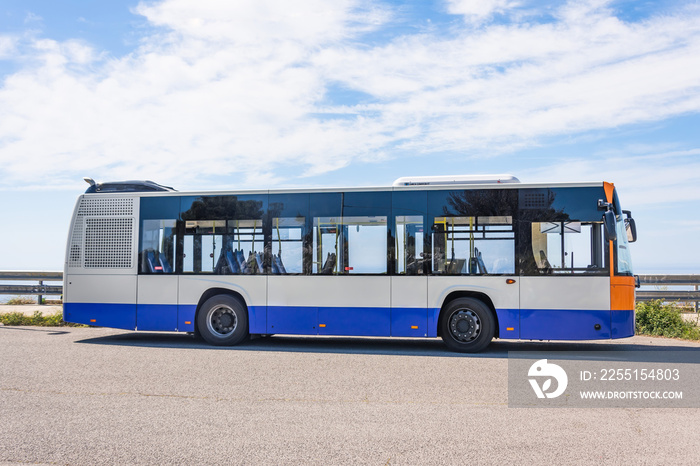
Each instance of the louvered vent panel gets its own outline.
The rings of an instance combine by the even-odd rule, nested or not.
[[[78,212],[78,217],[107,216],[129,216],[133,215],[134,207],[134,198],[89,198],[85,197],[81,201]]]
[[[73,230],[71,234],[71,238],[68,261],[69,263],[69,267],[82,267],[82,257],[81,252],[83,244],[83,236],[84,222],[82,218],[76,218]]]
[[[133,218],[86,218],[84,268],[132,268],[132,238]]]

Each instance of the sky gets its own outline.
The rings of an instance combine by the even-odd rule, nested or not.
[[[68,226],[76,197],[85,190],[84,175],[99,181],[146,178],[179,190],[252,189],[299,187],[387,186],[400,176],[509,173],[526,182],[611,181],[617,186],[622,204],[636,218],[639,240],[631,246],[636,273],[700,273],[700,3],[696,0],[636,1],[589,0],[566,2],[499,0],[378,1],[350,0],[206,0],[114,1],[70,0],[3,0],[0,4],[0,219],[0,270],[62,270]]]

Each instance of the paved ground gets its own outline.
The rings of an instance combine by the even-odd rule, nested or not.
[[[507,378],[508,350],[700,350],[699,344],[645,337],[588,344],[495,342],[485,354],[469,355],[449,354],[439,340],[411,340],[277,337],[254,340],[242,346],[222,349],[205,346],[186,335],[136,333],[105,329],[0,327],[0,464],[152,464],[175,463],[206,464],[578,464],[699,464],[697,444],[700,430],[700,409],[516,409],[508,407]]]

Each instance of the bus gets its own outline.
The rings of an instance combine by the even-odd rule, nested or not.
[[[441,338],[449,349],[460,352],[481,352],[494,338],[524,340],[589,340],[631,337],[634,333],[636,278],[633,274],[629,244],[636,239],[636,227],[630,212],[622,209],[615,186],[607,182],[569,183],[522,183],[512,175],[481,175],[400,178],[390,186],[375,188],[290,189],[223,192],[180,192],[153,182],[131,181],[98,184],[86,177],[91,186],[77,200],[70,227],[65,259],[63,319],[68,322],[139,331],[190,332],[214,345],[235,345],[254,335],[301,335]]]

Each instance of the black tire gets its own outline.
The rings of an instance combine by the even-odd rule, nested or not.
[[[221,295],[212,296],[202,305],[197,317],[197,327],[199,335],[210,344],[220,346],[232,346],[242,342],[248,338],[248,316],[246,307],[240,300],[228,295]]]
[[[493,314],[488,306],[478,299],[472,298],[458,298],[448,303],[442,311],[440,322],[441,337],[448,348],[453,351],[460,352],[478,352],[486,348],[490,343],[495,333],[495,322]]]

